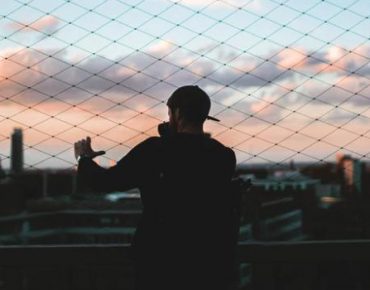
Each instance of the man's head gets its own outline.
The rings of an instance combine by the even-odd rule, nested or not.
[[[187,126],[196,127],[201,127],[206,119],[210,119],[218,121],[217,119],[208,116],[209,110],[210,112],[211,102],[209,96],[201,89],[197,86],[192,86],[190,85],[181,87],[175,90],[170,97],[167,102],[167,106],[169,107],[170,125],[177,131],[179,124]]]

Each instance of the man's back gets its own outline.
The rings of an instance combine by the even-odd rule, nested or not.
[[[156,280],[161,276],[164,280],[157,282],[164,287],[164,281],[169,282],[169,288],[177,281],[182,280],[182,286],[187,285],[193,289],[197,285],[212,285],[212,279],[218,285],[227,279],[233,252],[231,227],[232,213],[231,179],[235,169],[235,156],[232,150],[228,149],[218,142],[202,134],[192,134],[182,133],[167,137],[147,139],[148,149],[147,162],[152,164],[145,169],[146,180],[140,187],[144,208],[143,217],[137,230],[134,248],[142,274],[142,279]]]

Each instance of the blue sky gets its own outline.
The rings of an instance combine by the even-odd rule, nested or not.
[[[291,159],[317,162],[333,160],[338,151],[349,153],[358,158],[368,159],[370,104],[369,100],[370,52],[368,33],[370,26],[370,2],[363,0],[349,1],[208,0],[143,0],[139,1],[103,0],[68,1],[64,0],[37,0],[31,1],[3,0],[0,9],[0,94],[0,123],[3,132],[0,137],[0,153],[5,165],[9,164],[9,135],[14,127],[24,127],[26,165],[34,167],[68,167],[74,164],[71,146],[76,139],[91,135],[96,146],[107,149],[107,155],[100,161],[106,165],[119,158],[137,143],[149,136],[156,134],[156,125],[167,118],[167,109],[163,102],[176,87],[185,84],[199,84],[209,93],[213,102],[212,113],[222,119],[220,124],[208,123],[205,128],[216,138],[235,149],[239,162],[285,162]]]

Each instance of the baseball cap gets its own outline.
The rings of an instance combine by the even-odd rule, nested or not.
[[[203,121],[207,119],[219,122],[220,120],[214,117],[208,115],[210,110],[211,105],[211,101],[209,97],[199,86],[189,85],[180,87],[174,91],[170,97],[167,102],[167,106],[172,109],[179,108],[181,113],[187,118],[191,120]]]

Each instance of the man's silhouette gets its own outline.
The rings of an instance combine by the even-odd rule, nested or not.
[[[75,155],[79,157],[78,172],[79,178],[97,190],[103,191],[126,190],[136,187],[140,189],[143,208],[143,213],[135,234],[132,247],[136,266],[136,289],[169,289],[173,290],[180,289],[226,289],[230,283],[235,246],[235,220],[233,220],[233,198],[231,188],[231,180],[235,170],[236,161],[234,152],[203,132],[203,125],[206,119],[216,119],[208,116],[211,104],[208,95],[197,86],[184,86],[176,90],[167,101],[170,122],[162,124],[158,127],[161,137],[150,137],[136,146],[114,166],[108,169],[102,168],[91,159],[105,152],[92,151],[90,138],[75,143]]]

